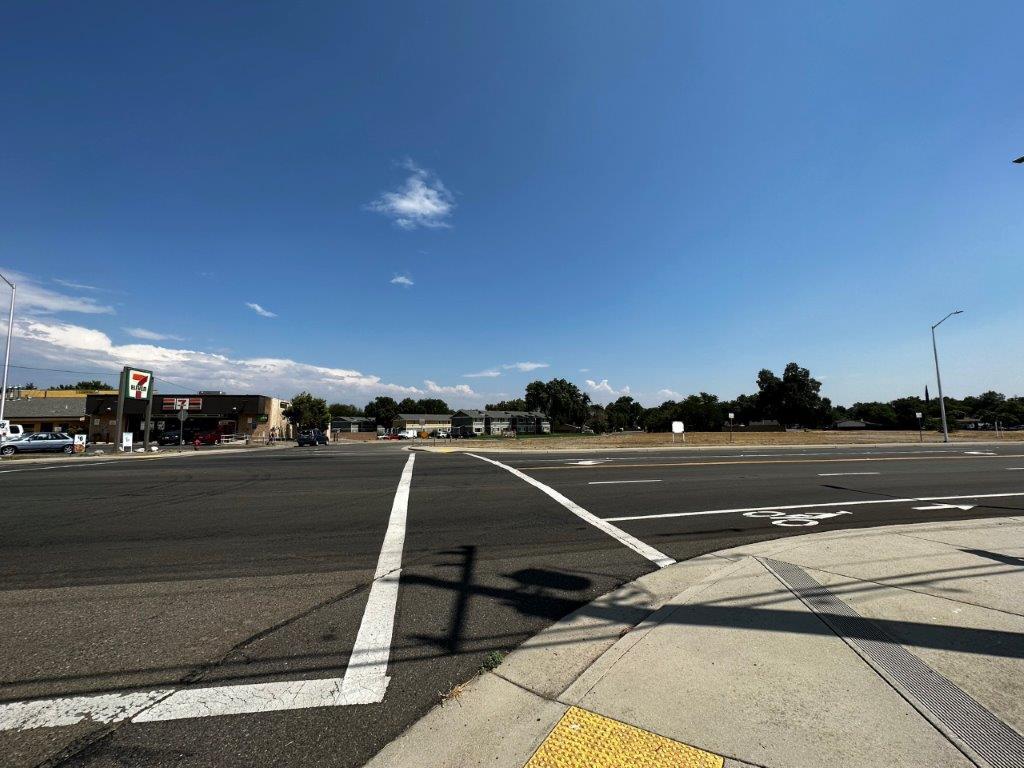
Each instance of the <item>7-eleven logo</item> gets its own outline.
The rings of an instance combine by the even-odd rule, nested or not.
[[[131,399],[148,399],[150,392],[152,377],[150,372],[129,369],[128,374],[128,386],[127,397]]]

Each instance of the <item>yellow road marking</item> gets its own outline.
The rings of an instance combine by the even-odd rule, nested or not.
[[[545,739],[524,768],[722,768],[724,761],[722,757],[577,707],[570,707]]]
[[[572,465],[528,467],[518,468],[522,471],[596,469],[621,468],[647,468],[670,467],[772,464],[801,464],[896,461],[977,459],[997,459],[1024,458],[1024,454],[1009,455],[928,456],[853,458],[815,459],[774,459],[749,461],[745,460],[676,462],[670,463],[618,464]]]

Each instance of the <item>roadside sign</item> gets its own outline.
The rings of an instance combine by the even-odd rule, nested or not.
[[[134,436],[133,432],[124,432],[122,435],[121,446],[123,451],[128,452],[133,452]]]
[[[146,371],[128,368],[126,377],[127,385],[126,397],[129,399],[148,400],[150,396],[153,376],[151,371]]]
[[[731,420],[733,420],[735,418],[735,414],[733,412],[729,412],[728,414],[728,418]]]
[[[672,432],[675,434],[679,434],[684,433],[685,429],[683,421],[672,421]]]
[[[177,416],[180,422],[185,421],[188,417],[188,412],[187,408],[183,408],[177,412]]]
[[[79,446],[77,445],[85,446],[87,443],[87,435],[83,433],[73,435],[74,445]]]
[[[921,419],[923,414],[920,412],[916,412],[915,415],[917,419]]]

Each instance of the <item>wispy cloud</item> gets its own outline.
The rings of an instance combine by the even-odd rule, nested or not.
[[[64,287],[75,290],[100,291],[104,290],[102,288],[82,283],[66,280],[64,279],[56,278],[52,281]]]
[[[450,226],[448,220],[455,206],[454,198],[437,176],[418,166],[411,159],[402,164],[411,173],[398,190],[384,193],[368,205],[369,209],[392,218],[397,226],[410,230],[420,227],[431,228],[442,228]]]
[[[680,400],[684,398],[683,394],[672,390],[667,388],[658,390],[657,395],[664,398],[674,400]]]
[[[580,368],[579,371],[583,373],[590,372],[591,369],[587,368]]]
[[[619,390],[614,389],[609,383],[607,379],[603,379],[599,382],[587,378],[586,385],[593,393],[610,397],[619,397],[629,395],[631,390],[628,385]]]
[[[406,275],[397,275],[392,279],[390,281],[391,284],[401,285],[407,287],[413,286],[414,282],[411,278]]]
[[[480,371],[479,372],[463,374],[463,377],[470,378],[494,378],[502,375],[500,371],[492,369]]]
[[[87,314],[115,314],[113,306],[101,304],[91,297],[75,296],[56,291],[42,286],[31,277],[18,272],[4,268],[0,270],[17,285],[17,305],[20,311],[37,314],[46,314],[64,312]],[[0,303],[6,304],[6,299],[1,299]]]
[[[259,304],[254,302],[245,302],[245,305],[259,315],[266,318],[276,318],[278,314],[266,309]]]
[[[172,340],[181,341],[182,337],[171,334],[165,334],[138,327],[127,327],[122,329],[129,335],[138,339],[152,341],[159,341]]]
[[[513,363],[505,364],[502,367],[507,370],[511,370],[513,369],[524,372],[529,372],[537,369],[550,367],[548,363],[530,362],[517,362]]]
[[[424,380],[427,391],[432,394],[457,395],[467,397],[476,397],[477,393],[465,384],[461,384],[450,386],[442,386],[431,380]]]

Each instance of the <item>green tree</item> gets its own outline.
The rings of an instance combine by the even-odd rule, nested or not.
[[[350,416],[363,416],[363,410],[354,405],[342,403],[331,403],[328,407],[331,418],[336,418]]]
[[[528,410],[540,411],[553,418],[549,410],[549,404],[550,400],[547,386],[544,382],[537,380],[527,385],[525,392],[525,401]]]
[[[589,415],[585,425],[592,429],[595,434],[601,434],[607,432],[609,428],[606,409],[599,404],[591,404],[589,407]]]
[[[110,390],[117,389],[99,380],[84,380],[73,384],[64,384],[57,387],[58,390],[81,390],[85,391],[100,390]]]
[[[443,400],[436,398],[426,398],[416,401],[416,413],[433,414],[449,414],[451,411],[447,403]]]
[[[369,403],[364,409],[365,415],[375,419],[378,426],[390,429],[393,421],[400,412],[397,403],[393,398],[385,396],[379,396]]]
[[[645,409],[630,396],[622,396],[605,408],[606,415],[609,429],[613,431],[640,429]]]
[[[821,383],[810,376],[809,370],[792,361],[786,367],[781,379],[768,369],[762,369],[758,375],[758,408],[763,417],[773,418],[785,425],[822,426],[831,422],[831,401],[820,396]]]
[[[292,398],[288,407],[283,412],[286,418],[300,428],[324,428],[329,424],[330,416],[326,400],[322,398],[317,398],[307,392],[302,392]]]
[[[417,401],[411,398],[407,397],[397,404],[398,413],[405,413],[410,414],[419,412],[418,409],[419,407]]]
[[[497,403],[484,405],[486,410],[505,411],[527,411],[532,409],[528,405],[526,400],[521,398],[501,401]]]

